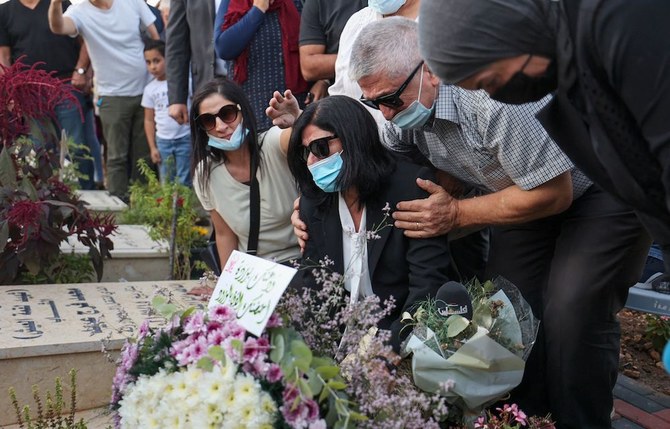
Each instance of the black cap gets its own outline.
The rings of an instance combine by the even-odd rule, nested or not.
[[[438,312],[445,317],[457,314],[462,316],[470,320],[472,319],[473,311],[472,301],[467,290],[463,284],[453,281],[449,281],[440,287],[436,295],[436,303]]]

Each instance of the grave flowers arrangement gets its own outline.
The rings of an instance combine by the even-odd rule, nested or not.
[[[258,338],[249,334],[236,322],[236,315],[229,306],[216,305],[207,310],[190,309],[182,312],[162,297],[155,297],[153,306],[170,321],[164,329],[151,329],[145,322],[139,330],[137,338],[125,344],[113,383],[112,407],[116,412],[116,428],[159,427],[190,428],[197,427],[236,428],[300,428],[353,427],[353,422],[366,418],[357,412],[343,391],[347,385],[331,359],[315,356],[294,329],[285,326],[277,313],[271,316],[264,332]]]
[[[521,382],[526,360],[534,343],[539,325],[528,304],[514,285],[502,278],[482,283],[474,281],[468,287],[452,282],[446,284],[438,293],[435,299],[421,303],[413,315],[405,314],[405,320],[414,328],[406,344],[405,352],[412,355],[412,370],[414,381],[419,388],[429,392],[438,392],[463,411],[464,415],[477,415],[485,406],[499,399]]]

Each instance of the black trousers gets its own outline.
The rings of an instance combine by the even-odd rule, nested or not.
[[[542,322],[538,338],[529,358],[522,383],[513,393],[513,398],[527,413],[540,414],[551,412],[560,429],[611,428],[610,414],[613,405],[612,390],[617,378],[620,343],[620,332],[617,313],[625,304],[629,287],[635,284],[640,275],[651,240],[633,211],[593,185],[562,214],[519,225],[492,228],[491,249],[487,271],[488,277],[501,275],[516,284]]]

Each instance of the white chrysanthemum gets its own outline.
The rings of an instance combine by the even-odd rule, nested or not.
[[[238,429],[271,427],[277,412],[276,405],[267,392],[263,391],[259,383],[251,375],[235,373],[237,366],[233,364],[214,367],[210,373],[192,366],[182,371],[169,374],[162,371],[151,377],[142,376],[128,388],[126,394],[120,402],[121,428],[233,428]]]

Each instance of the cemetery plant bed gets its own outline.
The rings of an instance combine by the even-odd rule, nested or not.
[[[619,372],[646,385],[658,392],[670,396],[670,376],[661,365],[659,352],[654,350],[649,340],[645,338],[645,331],[647,324],[645,313],[627,309],[623,309],[619,314],[619,318],[621,325],[621,346]]]

